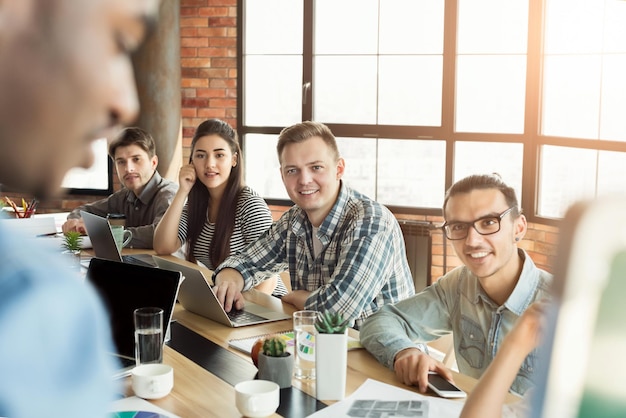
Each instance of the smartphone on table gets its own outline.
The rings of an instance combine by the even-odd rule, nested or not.
[[[430,371],[428,377],[428,387],[441,397],[446,398],[462,398],[467,396],[465,392],[435,372]]]

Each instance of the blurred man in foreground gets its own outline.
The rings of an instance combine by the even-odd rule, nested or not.
[[[110,137],[119,125],[132,122],[138,113],[138,101],[129,54],[139,46],[145,37],[158,10],[159,0],[21,0],[0,2],[0,183],[15,190],[44,198],[57,190],[67,170],[75,166],[89,167],[93,160],[90,143],[96,138]],[[113,362],[106,353],[112,350],[112,342],[104,311],[92,288],[83,284],[65,268],[59,256],[21,239],[0,223],[0,368],[2,375],[0,386],[0,416],[19,417],[67,417],[104,416],[116,390],[111,378]]]

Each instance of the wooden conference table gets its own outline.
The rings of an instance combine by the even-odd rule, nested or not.
[[[256,372],[249,355],[228,347],[229,339],[242,338],[292,329],[292,322],[287,320],[238,328],[231,328],[192,313],[177,304],[173,315],[176,322],[172,324],[172,339],[164,351],[164,363],[174,366],[174,388],[169,395],[152,403],[180,417],[242,417],[236,407],[233,385],[239,381],[254,379]],[[393,372],[380,364],[364,348],[348,351],[348,363],[346,397],[352,393],[369,378],[410,390],[417,390],[399,383]],[[334,402],[323,402],[315,400],[315,383],[293,379],[293,388],[281,390],[281,405],[274,417],[284,416],[289,418],[303,416]],[[246,299],[290,314],[297,310],[292,306],[254,289],[244,294]],[[455,383],[469,394],[476,383],[476,379],[454,372]],[[126,396],[133,395],[129,377],[125,383]],[[350,330],[351,335],[358,337],[358,331]],[[510,394],[509,402],[516,398]]]

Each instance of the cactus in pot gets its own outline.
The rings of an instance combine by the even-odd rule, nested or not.
[[[344,319],[343,314],[339,313],[333,313],[326,311],[322,313],[318,313],[317,319],[315,323],[315,327],[319,334],[343,334],[346,330],[350,321],[349,319]]]
[[[267,356],[274,357],[284,357],[290,355],[287,351],[287,346],[285,340],[279,336],[270,336],[264,339],[262,349],[262,353]]]
[[[326,311],[318,314],[315,324],[315,327],[318,333],[315,340],[316,370],[316,398],[322,400],[340,400],[344,398],[345,394],[347,367],[347,328],[351,318],[344,318],[343,314],[338,312],[334,313]]]
[[[274,381],[282,388],[291,387],[292,383],[293,369],[293,358],[287,350],[287,346],[284,339],[277,335],[271,335],[264,338],[261,350],[258,356],[258,375],[259,379]]]

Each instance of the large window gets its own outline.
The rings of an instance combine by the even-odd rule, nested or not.
[[[525,213],[532,219],[558,219],[574,200],[626,189],[626,103],[626,1],[615,0],[240,0],[241,22],[239,130],[244,142],[248,184],[268,199],[287,199],[279,174],[275,146],[278,133],[284,127],[303,120],[326,122],[337,136],[341,153],[347,161],[345,180],[355,188],[399,212],[439,214],[445,191],[457,179],[472,173],[497,172],[519,192]]]
[[[110,195],[113,191],[112,162],[108,155],[108,144],[106,138],[102,138],[92,142],[92,147],[95,158],[91,167],[87,169],[79,168],[73,168],[67,172],[63,180],[61,187],[65,189],[65,193],[72,194]]]

